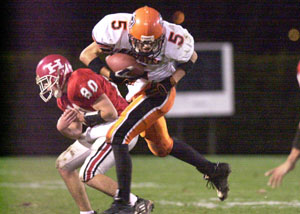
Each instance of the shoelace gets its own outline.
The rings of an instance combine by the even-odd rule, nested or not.
[[[209,189],[215,189],[216,187],[212,180],[210,178],[206,173],[203,177],[206,181],[207,179],[206,187]],[[215,173],[219,165],[219,162],[217,162],[215,168],[214,166],[214,171]]]
[[[208,175],[204,175],[203,177],[206,181],[207,179],[206,187],[209,189],[215,189],[215,185],[213,183],[210,179]]]

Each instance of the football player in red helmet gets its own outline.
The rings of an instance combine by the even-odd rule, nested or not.
[[[122,113],[118,120],[111,128],[107,134],[107,142],[111,142],[116,161],[116,168],[118,180],[119,190],[112,207],[118,207],[119,211],[117,214],[133,214],[135,210],[128,204],[130,189],[132,164],[128,149],[128,143],[134,137],[140,134],[146,140],[148,147],[154,155],[162,157],[171,155],[194,166],[205,175],[205,178],[215,186],[220,200],[226,199],[229,191],[228,182],[228,177],[231,171],[228,163],[213,163],[207,160],[188,144],[170,137],[164,115],[172,108],[176,94],[175,86],[186,74],[192,71],[193,66],[197,59],[197,54],[194,50],[194,40],[191,34],[181,26],[163,20],[159,12],[153,8],[147,6],[137,9],[133,14],[125,13],[108,14],[93,27],[92,36],[94,41],[81,52],[80,60],[95,72],[103,75],[113,82],[120,82],[121,76],[117,78],[100,56],[121,51],[133,55],[139,63],[143,64],[145,74],[134,82],[128,85],[129,92],[125,97],[130,104]]]
[[[265,176],[270,176],[268,183],[268,185],[272,187],[273,188],[279,187],[281,184],[284,176],[289,172],[294,169],[295,166],[300,156],[300,122],[299,122],[295,136],[292,144],[292,148],[285,162],[273,169],[269,170],[265,173]],[[300,86],[300,62],[299,60],[297,67],[297,78],[299,86]]]
[[[105,142],[107,132],[119,115],[128,105],[125,99],[120,96],[115,86],[114,86],[102,76],[96,74],[87,68],[80,68],[74,71],[68,60],[63,56],[56,54],[45,56],[38,64],[36,70],[36,82],[40,88],[40,97],[46,102],[50,100],[53,94],[56,97],[58,106],[63,112],[57,123],[57,128],[64,136],[77,140],[56,159],[56,166],[68,189],[79,208],[81,214],[96,214],[92,209],[82,181],[94,188],[99,190],[108,195],[115,196],[117,191],[117,183],[103,174],[113,166],[115,162],[111,146]],[[130,202],[136,213],[141,214],[146,214],[150,213],[153,207],[153,203],[149,200],[141,199],[130,192]],[[129,151],[133,148],[137,141],[137,137],[129,143]],[[86,131],[82,134],[82,124],[88,125]],[[79,175],[76,170],[81,167]]]
[[[39,85],[40,89],[40,97],[41,97],[43,101],[48,102],[51,98],[53,94],[56,98],[60,98],[62,94],[62,91],[66,83],[66,81],[73,71],[72,67],[68,60],[65,58],[59,55],[54,54],[46,57],[41,60],[37,66],[36,71],[36,83]]]

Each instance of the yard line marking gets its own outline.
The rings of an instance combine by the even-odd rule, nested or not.
[[[44,189],[66,189],[66,187],[63,181],[61,180],[51,180],[53,181],[34,182],[24,182],[20,183],[8,182],[0,182],[0,187],[19,188],[26,188],[39,189],[37,188]],[[132,188],[161,188],[161,185],[155,184],[157,183],[147,182],[144,182],[140,183],[132,183]]]
[[[182,202],[162,200],[156,202],[159,204],[164,205],[183,207],[181,206],[189,206],[205,208],[209,209],[220,208],[231,208],[240,206],[257,207],[276,206],[280,208],[289,207],[300,208],[300,201],[296,200],[290,201],[240,201],[224,202],[220,203],[216,198],[211,198],[207,200],[202,200],[194,202],[190,202],[186,203]],[[51,181],[33,182],[24,182],[20,183],[10,182],[0,182],[0,187],[17,188],[45,189],[62,189],[67,190],[66,186],[62,180],[49,180]],[[161,188],[162,186],[156,183],[148,182],[143,182],[139,183],[133,183],[132,186],[134,188]],[[242,199],[237,199],[240,200]]]
[[[278,206],[281,208],[287,207],[291,207],[300,208],[300,201],[294,200],[289,202],[285,201],[263,201],[233,202],[222,202],[222,204],[216,203],[210,201],[202,200],[199,202],[190,202],[186,203],[180,202],[170,201],[160,200],[162,201],[157,201],[159,204],[164,205],[170,205],[182,207],[183,206],[191,206],[205,208],[209,209],[220,208],[230,208],[240,206],[246,206],[257,207],[274,206]]]
[[[131,185],[132,188],[162,188],[162,186],[156,183],[151,182],[147,182],[135,183],[133,182]]]
[[[0,171],[0,175],[16,175],[21,174],[17,171],[11,170],[7,170],[1,169]]]
[[[67,189],[62,181],[62,183],[51,183],[33,182],[21,183],[17,183],[1,182],[0,185],[0,187],[18,188],[23,188],[40,189]]]
[[[214,202],[192,202],[186,203],[180,202],[168,201],[162,200],[157,202],[162,205],[170,205],[182,207],[183,206],[191,206],[202,207],[210,209],[218,207],[218,205],[213,203]]]

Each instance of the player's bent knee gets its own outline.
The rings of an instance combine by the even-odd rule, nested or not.
[[[154,155],[158,157],[165,157],[169,155],[169,152],[163,151],[157,151],[159,152],[155,152]]]
[[[160,157],[165,157],[169,155],[171,151],[171,149],[157,149],[155,150],[151,149],[151,151],[155,156]]]
[[[85,159],[90,153],[91,149],[82,145],[77,141],[75,143],[68,147],[69,148],[59,155],[59,156],[56,160],[56,168],[62,170],[68,171],[71,172],[77,169],[83,164]]]
[[[71,171],[75,170],[74,166],[73,168],[71,163],[71,158],[68,157],[71,155],[67,154],[70,152],[66,151],[62,153],[56,160],[56,167],[58,170]]]
[[[56,160],[56,167],[58,170],[59,171],[66,171],[70,172],[75,170],[78,167],[74,165],[71,160],[66,157],[66,153],[65,152],[61,154]]]
[[[61,154],[56,160],[56,170],[57,168],[60,172],[60,170],[65,170],[65,163],[67,162],[63,161],[63,158]]]
[[[169,155],[172,149],[172,144],[170,144],[167,146],[158,146],[154,144],[149,144],[148,142],[148,146],[150,150],[155,156],[160,157],[165,157]]]

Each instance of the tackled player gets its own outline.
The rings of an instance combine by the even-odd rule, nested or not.
[[[80,174],[81,180],[90,186],[110,196],[115,196],[117,189],[117,183],[110,178],[104,175],[114,164],[114,157],[110,144],[105,143],[105,137],[108,130],[121,113],[129,104],[120,96],[116,88],[108,81],[100,75],[96,74],[87,68],[80,68],[73,72],[72,66],[66,58],[60,55],[54,54],[44,57],[38,64],[36,70],[36,82],[40,88],[40,97],[46,102],[50,100],[53,94],[56,97],[58,106],[63,112],[57,123],[57,129],[66,137],[76,140],[72,145],[57,158],[56,166],[68,189],[80,210],[80,214],[94,214],[97,212],[92,210],[90,203],[83,184],[79,179],[77,170],[81,165]],[[130,203],[137,214],[147,214],[151,212],[153,208],[153,202],[139,198],[130,192]],[[133,148],[137,142],[137,138],[133,138],[129,145],[129,151]],[[82,124],[89,126],[83,134],[82,132]]]

